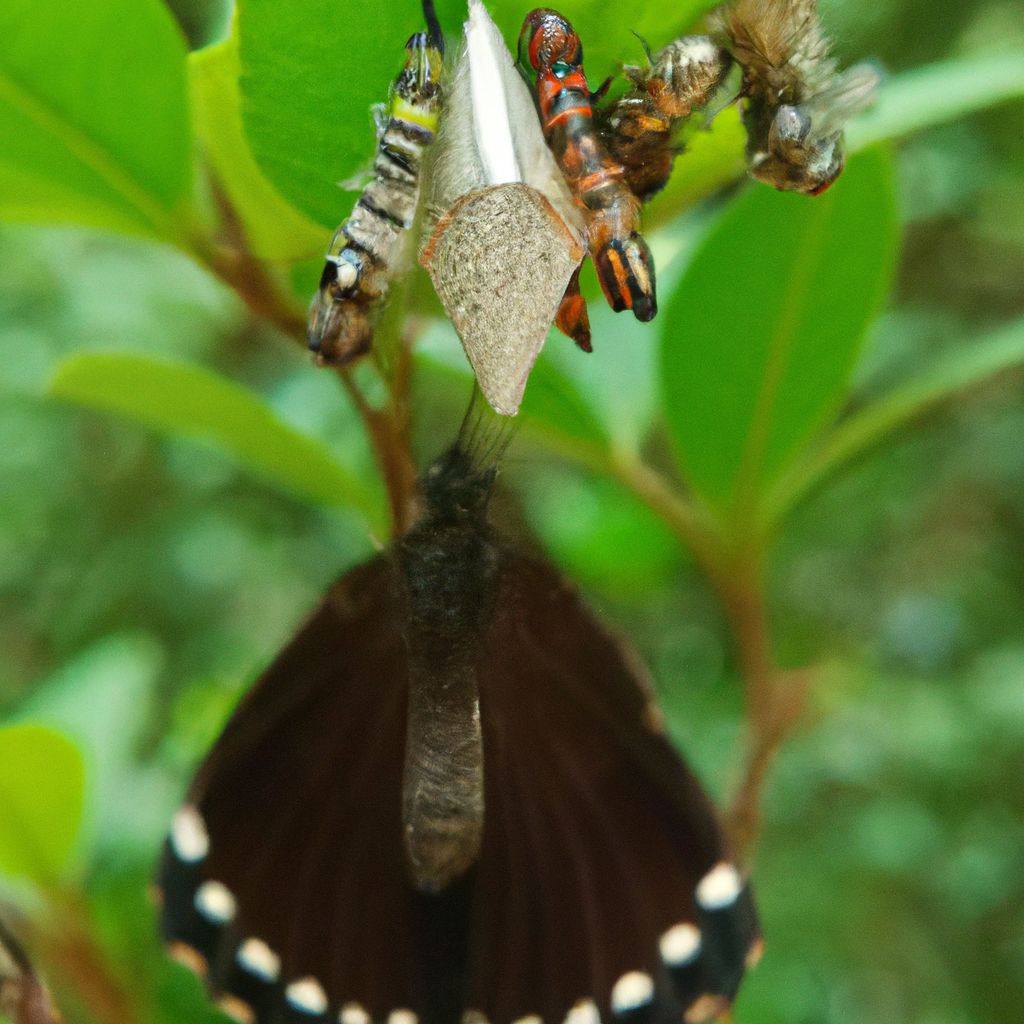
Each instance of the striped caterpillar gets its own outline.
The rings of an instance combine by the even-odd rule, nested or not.
[[[421,168],[425,151],[434,139],[442,102],[443,40],[430,4],[425,5],[431,32],[414,34],[406,45],[406,63],[392,87],[386,121],[381,127],[373,169],[374,176],[361,193],[348,219],[339,226],[328,248],[319,287],[310,307],[307,335],[308,343],[320,364],[346,365],[370,350],[375,320],[400,256],[406,231],[412,226],[419,200]]]

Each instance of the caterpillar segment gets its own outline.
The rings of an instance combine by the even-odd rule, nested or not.
[[[541,8],[527,14],[519,39],[519,61],[535,75],[535,91],[545,137],[586,219],[589,251],[603,292],[613,311],[631,310],[639,321],[650,321],[657,312],[653,259],[640,232],[640,201],[627,184],[625,168],[609,154],[595,125],[591,93],[583,68],[583,51],[579,37],[568,20],[553,10]],[[589,348],[589,327],[577,282],[571,282],[555,323],[585,348]]]
[[[407,41],[405,65],[392,87],[386,120],[379,134],[371,181],[367,184],[349,216],[336,231],[328,249],[318,289],[310,308],[307,333],[309,347],[321,364],[345,365],[371,350],[374,323],[390,282],[400,265],[419,201],[421,170],[425,151],[434,139],[442,103],[443,42],[435,23],[430,34],[416,33]]]

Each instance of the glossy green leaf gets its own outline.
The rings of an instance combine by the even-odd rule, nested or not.
[[[569,376],[562,372],[544,352],[532,370],[517,420],[517,425],[551,449],[579,455],[586,461],[601,460],[609,442],[602,424]],[[464,381],[468,396],[472,373],[453,328],[448,323],[436,325],[419,340],[416,351],[418,370],[438,381],[431,387],[450,387],[457,381]]]
[[[308,219],[287,202],[265,177],[253,157],[243,131],[239,85],[240,68],[236,35],[221,43],[192,53],[187,60],[196,133],[244,229],[247,244],[253,255],[266,260],[295,261],[321,255],[329,240],[329,232]]]
[[[893,139],[930,126],[951,121],[1012,98],[1024,97],[1024,52],[1012,52],[967,57],[917,68],[904,72],[884,83],[874,104],[852,123],[847,131],[848,148],[853,152],[878,142]]]
[[[391,4],[363,4],[356,15],[345,5],[280,3],[275,0],[240,0],[238,11],[244,122],[254,157],[282,194],[316,222],[333,229],[347,213],[352,198],[337,186],[371,163],[375,142],[370,107],[386,100],[389,88],[402,64],[404,43],[412,32],[423,29],[420,0],[398,0]],[[618,8],[596,0],[583,0],[564,8],[584,38],[593,75],[616,74],[623,61],[641,61],[644,52],[632,32],[637,31],[659,47],[687,28],[709,5],[705,0],[686,0],[678,5],[668,23],[661,13],[639,14],[627,5]],[[488,5],[513,52],[526,7],[503,0]],[[440,0],[435,5],[453,50],[467,12],[465,0]]]
[[[807,493],[832,474],[907,424],[963,389],[981,382],[1007,369],[1024,364],[1024,321],[1017,322],[976,341],[966,342],[939,358],[931,368],[918,374],[915,379],[892,389],[849,416],[828,432],[818,447],[806,453],[779,482],[772,495],[771,517],[777,522]]]
[[[555,5],[556,9],[570,20],[584,46],[585,68],[592,88],[596,89],[606,75],[616,75],[623,64],[641,64],[646,57],[638,35],[656,51],[686,31],[690,31],[703,13],[715,6],[714,0],[678,0],[668,9],[659,5],[611,4],[604,0],[572,0]],[[514,0],[490,0],[487,6],[503,34],[511,50],[515,52],[524,16],[535,5],[518,3]]]
[[[854,154],[883,141],[891,140],[980,111],[1007,100],[1024,96],[1024,55],[1003,52],[948,61],[906,71],[884,80],[872,105],[848,125],[844,136],[847,154]],[[708,130],[695,133],[688,141],[685,155],[677,161],[671,180],[644,211],[645,222],[650,226],[662,223],[700,199],[745,175],[745,134],[736,104],[719,113]]]
[[[73,222],[180,240],[180,212],[190,188],[192,151],[188,128],[185,80],[185,45],[178,28],[160,0],[106,0],[102,3],[41,4],[26,0],[5,0],[0,9],[0,187],[0,215],[12,219]]]
[[[143,355],[101,354],[78,354],[65,359],[58,367],[50,386],[51,395],[103,410],[118,413],[165,432],[209,441],[251,470],[303,500],[330,506],[354,506],[376,527],[383,525],[379,497],[340,464],[327,447],[283,422],[261,397],[201,367],[159,360]]]
[[[603,425],[570,377],[561,371],[555,363],[542,355],[531,373],[520,412],[526,427],[532,434],[543,436],[551,447],[575,450],[592,450],[595,455],[608,449],[609,439]],[[560,336],[552,343],[557,344],[567,341]]]
[[[76,845],[82,821],[84,802],[84,765],[77,747],[61,733],[37,724],[25,723],[0,728],[0,872],[11,877],[28,879],[45,886],[53,885],[66,872]]]
[[[389,4],[363,4],[357,9],[345,4],[282,3],[277,0],[239,0],[238,13],[244,125],[255,159],[282,194],[314,221],[333,229],[347,214],[354,198],[337,185],[372,164],[376,136],[370,107],[386,101],[391,84],[403,65],[405,43],[412,33],[424,29],[420,0],[397,0]],[[451,30],[465,18],[465,5],[454,0],[443,0],[435,5],[444,26]]]
[[[894,265],[898,233],[889,159],[879,151],[851,160],[845,174],[827,194],[812,198],[752,186],[738,199],[706,239],[674,293],[667,298],[661,321],[661,371],[666,420],[682,467],[690,483],[719,511],[747,512],[757,506],[766,486],[781,472],[841,400],[867,328],[888,289]]]

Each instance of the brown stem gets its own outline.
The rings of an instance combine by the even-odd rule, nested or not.
[[[738,857],[746,864],[750,860],[760,831],[762,793],[769,769],[778,751],[801,719],[807,680],[790,680],[776,668],[772,660],[761,570],[756,558],[739,562],[722,594],[745,683],[748,713],[746,747],[743,767],[726,815],[726,823]]]
[[[387,490],[394,534],[403,534],[411,524],[416,488],[416,472],[409,441],[409,421],[407,405],[403,397],[397,397],[393,391],[390,401],[383,409],[375,409],[368,402],[349,372],[340,369],[339,376],[357,409],[366,429]]]
[[[54,974],[75,994],[96,1024],[137,1024],[139,1015],[122,981],[115,973],[93,936],[87,909],[78,895],[63,891],[54,897],[53,910],[46,920],[35,925],[33,938],[43,960],[52,967]]]
[[[243,225],[225,191],[214,182],[213,189],[220,218],[222,242],[212,245],[206,239],[198,237],[193,240],[194,253],[208,269],[236,292],[255,316],[272,324],[306,350],[306,317],[268,272],[264,264],[249,252]],[[410,524],[416,476],[409,440],[408,390],[411,365],[409,345],[402,343],[397,370],[389,382],[389,400],[382,409],[374,408],[367,400],[347,368],[338,368],[337,373],[361,417],[388,493],[394,533],[404,532]]]

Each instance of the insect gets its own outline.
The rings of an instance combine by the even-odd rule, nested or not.
[[[585,227],[580,211],[542,133],[533,97],[499,31],[480,0],[470,0],[462,48],[446,91],[445,110],[433,150],[429,188],[425,195],[425,232],[420,258],[461,340],[483,394],[496,412],[511,416],[517,412],[532,367],[546,339],[567,288],[585,254]]]
[[[162,928],[174,954],[201,973],[222,1007],[247,1024],[286,1021],[411,1024],[477,1022],[636,1020],[707,1020],[725,1011],[761,944],[750,890],[731,861],[712,806],[667,739],[638,661],[598,621],[553,566],[517,551],[492,530],[487,517],[501,441],[469,415],[457,442],[424,474],[419,523],[384,553],[345,574],[240,705],[201,767],[172,826],[161,866]]]
[[[624,71],[633,88],[617,101],[596,111],[598,125],[611,157],[624,167],[624,179],[629,188],[642,202],[646,202],[665,186],[671,173],[675,158],[681,150],[672,139],[678,124],[706,105],[723,83],[732,63],[729,53],[707,36],[684,36],[652,55],[646,45],[647,67],[626,66]]]
[[[743,117],[748,137],[747,153],[752,176],[777,188],[815,195],[825,191],[836,179],[843,169],[842,132],[845,122],[869,102],[879,78],[869,65],[859,65],[839,74],[820,20],[816,0],[737,0],[715,12],[712,21],[743,71]]]
[[[406,45],[406,62],[392,88],[387,121],[381,127],[373,169],[374,177],[364,189],[347,220],[338,227],[329,246],[318,290],[311,303],[307,332],[308,344],[320,363],[346,365],[371,348],[374,322],[402,251],[405,233],[412,226],[419,199],[421,166],[425,150],[433,140],[442,103],[443,39],[429,0],[424,8],[431,32],[414,34]]]
[[[631,309],[640,321],[651,321],[657,311],[653,260],[640,231],[640,200],[626,184],[624,167],[611,158],[594,126],[591,93],[583,69],[583,50],[579,37],[568,20],[553,10],[542,8],[531,11],[525,18],[519,40],[519,63],[536,73],[536,94],[545,135],[587,221],[589,250],[605,297],[613,310]],[[583,335],[584,306],[578,298],[578,283],[574,278],[556,323],[571,336]]]

